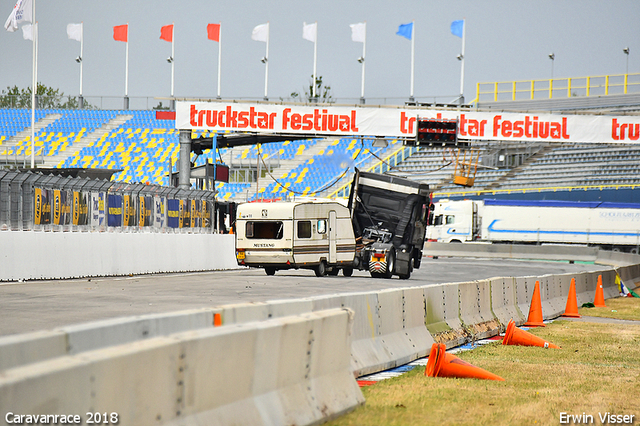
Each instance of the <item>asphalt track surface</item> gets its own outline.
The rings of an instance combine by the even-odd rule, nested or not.
[[[329,294],[378,290],[390,288],[420,286],[451,282],[463,282],[502,276],[525,276],[609,269],[603,265],[509,260],[445,258],[433,259],[424,257],[420,270],[415,270],[409,280],[389,279],[372,279],[366,271],[355,271],[351,278],[341,276],[317,278],[311,270],[278,271],[275,276],[267,276],[262,269],[249,269],[193,273],[145,275],[128,277],[109,277],[85,279],[0,283],[0,335],[5,335],[50,329],[65,325],[118,317],[167,312],[196,308],[219,306],[224,304],[298,298]]]

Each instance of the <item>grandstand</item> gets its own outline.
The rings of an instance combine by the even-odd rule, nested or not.
[[[230,167],[230,181],[215,183],[218,199],[228,201],[277,200],[303,196],[330,197],[346,197],[354,168],[392,173],[430,184],[437,197],[496,197],[566,199],[640,202],[640,147],[635,144],[592,144],[497,141],[473,142],[472,147],[481,153],[473,188],[464,188],[452,184],[457,151],[440,148],[403,146],[400,140],[387,137],[381,145],[380,139],[366,138],[332,137],[276,142],[253,146],[204,150],[201,154],[190,154],[194,166],[222,162]],[[173,120],[156,120],[155,111],[125,110],[84,110],[38,109],[36,113],[35,138],[36,165],[41,168],[86,168],[115,170],[112,181],[169,185],[169,172],[175,172],[179,155],[179,133]],[[598,89],[586,78],[586,96],[550,97],[541,100],[532,91],[533,81],[525,91],[532,99],[522,99],[518,83],[485,83],[491,90],[485,94],[490,101],[484,101],[479,87],[477,108],[490,111],[528,109],[572,111],[582,114],[635,114],[640,107],[639,81],[624,79],[623,92],[607,96],[589,96]],[[0,109],[0,167],[26,167],[31,157],[31,111],[26,109]],[[193,136],[211,137],[213,133],[193,130]],[[513,88],[505,98],[499,87]],[[576,88],[576,82],[569,79],[565,86]]]
[[[167,185],[169,170],[175,172],[179,153],[178,131],[171,120],[157,120],[154,111],[77,110],[43,109],[36,111],[35,153],[37,166],[44,168],[87,168],[121,170],[112,177],[114,181],[149,183]],[[388,147],[373,148],[373,139],[340,138],[286,141],[233,149],[205,150],[201,155],[191,154],[191,160],[196,167],[219,159],[233,167],[231,182],[217,182],[216,187],[221,200],[285,199],[293,196],[317,196],[341,178],[349,168],[366,166],[391,149],[403,149],[397,140],[388,140]],[[30,109],[2,109],[0,113],[0,164],[25,168],[31,157]],[[202,132],[194,132],[194,136],[211,136]],[[256,179],[258,167],[262,169],[260,178]],[[263,158],[258,166],[259,151]]]

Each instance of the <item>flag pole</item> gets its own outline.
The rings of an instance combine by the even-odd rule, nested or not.
[[[32,5],[33,38],[32,39],[32,87],[31,110],[31,169],[35,169],[35,105],[37,86],[37,42],[38,34],[36,18],[36,0],[33,0]]]
[[[129,108],[128,93],[128,78],[129,56],[128,27],[128,21],[127,24],[127,39],[126,43],[125,64],[125,107],[124,109],[128,110]]]
[[[175,27],[173,22],[172,24],[172,36],[171,41],[172,39],[171,50],[171,98],[175,97],[174,96],[174,65],[175,61],[174,50],[174,39]]]
[[[83,90],[83,22],[81,22],[81,37],[80,41],[81,45],[80,44],[81,49],[80,56],[80,85],[79,92],[80,100],[79,104],[84,103],[82,102]],[[82,108],[82,105],[79,105],[80,108]]]
[[[268,21],[267,26],[266,51],[265,58],[265,83],[264,100],[267,101],[268,99],[268,68],[269,64],[268,60],[269,54],[269,40],[270,26]]]
[[[365,33],[365,35],[363,43],[362,64],[361,90],[361,104],[365,103],[364,93],[365,87],[365,62],[366,55],[365,57],[366,51],[366,20],[364,23]]]
[[[465,51],[465,41],[466,23],[464,18],[463,20],[462,39],[461,62],[461,72],[460,95],[460,105],[464,104],[464,73]]]
[[[411,40],[411,67],[410,96],[410,100],[414,102],[414,70],[415,48],[415,21],[412,21]]]
[[[221,97],[220,91],[221,79],[221,26],[221,22],[219,22],[218,46],[218,65],[217,86],[217,98],[220,99]]]
[[[313,75],[312,96],[313,102],[317,102],[316,93],[316,86],[317,64],[317,20],[315,23],[314,51],[314,56]]]

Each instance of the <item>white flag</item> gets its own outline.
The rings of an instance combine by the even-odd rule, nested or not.
[[[310,24],[306,24],[306,22],[303,22],[303,39],[313,42],[316,42],[317,32],[317,22],[315,23]]]
[[[33,26],[30,24],[26,25],[24,25],[21,27],[23,34],[23,38],[26,40],[33,40]]]
[[[267,42],[269,34],[269,23],[265,23],[267,24],[262,24],[257,26],[253,29],[251,38],[254,40],[258,41]]]
[[[352,33],[351,37],[353,42],[360,42],[364,43],[366,38],[366,23],[359,23],[355,24],[350,25]]]
[[[18,28],[18,24],[24,21],[28,22],[32,22],[32,0],[17,0],[15,5],[5,24],[5,29],[10,32],[15,32]]]
[[[74,24],[72,23],[67,25],[67,30],[68,38],[74,40],[82,42],[83,30],[83,25],[82,23],[78,24]]]

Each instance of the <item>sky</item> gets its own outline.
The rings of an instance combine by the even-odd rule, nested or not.
[[[439,1],[419,0],[324,1],[292,0],[180,0],[35,0],[39,31],[38,80],[71,96],[79,93],[79,65],[74,61],[80,52],[80,43],[67,38],[66,24],[84,22],[83,94],[89,102],[106,107],[115,100],[120,107],[125,85],[125,43],[113,40],[113,26],[129,23],[129,93],[134,107],[156,106],[159,97],[169,97],[171,81],[171,68],[166,59],[171,53],[171,44],[160,39],[160,27],[175,23],[175,97],[204,98],[216,97],[219,44],[206,38],[206,24],[220,22],[222,26],[221,96],[226,99],[263,99],[265,65],[260,60],[265,54],[265,43],[251,40],[251,31],[257,25],[270,22],[268,95],[271,101],[308,88],[313,68],[313,43],[302,38],[303,22],[318,22],[317,72],[330,87],[333,97],[340,103],[357,103],[361,88],[361,66],[356,60],[362,53],[362,44],[351,40],[350,24],[367,21],[365,95],[368,104],[402,104],[410,95],[411,42],[395,34],[399,25],[415,21],[415,98],[423,102],[448,102],[459,96],[461,39],[450,33],[451,21],[465,18],[466,24],[464,95],[467,101],[475,99],[477,82],[547,79],[551,77],[552,62],[547,55],[554,52],[553,73],[554,78],[590,76],[625,73],[628,59],[622,48],[629,47],[628,63],[629,73],[640,73],[640,2],[636,0],[581,1],[460,0]],[[30,42],[23,39],[21,30],[12,33],[0,29],[0,89],[16,85],[21,88],[31,86],[32,53]],[[0,0],[0,19],[4,22],[15,4],[15,0]]]

